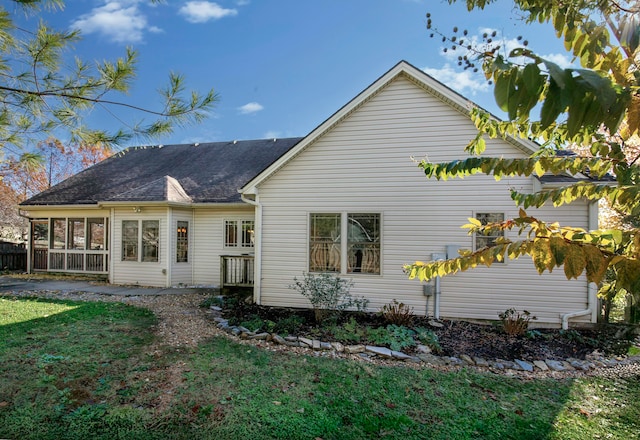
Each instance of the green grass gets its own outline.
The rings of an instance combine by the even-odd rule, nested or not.
[[[151,351],[153,316],[144,310],[118,304],[0,299],[0,438],[43,439],[277,439],[356,439],[367,438],[408,439],[545,439],[640,438],[640,378],[623,379],[585,378],[574,380],[523,380],[463,370],[449,373],[405,367],[379,367],[367,363],[276,353],[217,337],[192,350],[165,349],[161,355]]]

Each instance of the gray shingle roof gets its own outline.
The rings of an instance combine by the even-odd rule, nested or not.
[[[43,205],[92,204],[105,201],[161,201],[207,203],[229,203],[241,201],[237,190],[261,172],[299,142],[302,138],[256,140],[129,148],[79,173],[22,203],[23,206]]]

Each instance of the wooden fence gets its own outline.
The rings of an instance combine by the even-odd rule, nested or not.
[[[10,270],[27,271],[27,251],[24,244],[15,244],[13,243],[0,241],[0,270]]]

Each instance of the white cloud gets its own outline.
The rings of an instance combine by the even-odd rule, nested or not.
[[[242,114],[251,114],[263,110],[264,107],[260,104],[256,102],[250,102],[238,108],[239,112]]]
[[[210,20],[217,20],[229,16],[234,16],[238,13],[236,9],[227,9],[222,7],[218,4],[213,2],[196,0],[198,1],[189,1],[179,9],[179,13],[184,16],[186,20],[192,23],[204,23]]]
[[[442,68],[438,69],[426,68],[423,69],[426,73],[460,93],[464,95],[468,92],[473,95],[479,92],[485,92],[489,90],[489,86],[481,73],[475,73],[470,70],[459,70],[452,67],[448,64],[445,64]]]
[[[134,43],[142,41],[143,37],[145,31],[160,32],[160,28],[154,27],[148,28],[146,16],[138,9],[138,1],[125,0],[123,1],[116,1],[108,0],[104,5],[93,9],[90,13],[82,15],[71,24],[72,28],[78,29],[86,34],[97,33],[102,35],[117,43]]]
[[[270,130],[263,135],[263,138],[268,139],[276,139],[281,138],[281,133],[280,131]]]

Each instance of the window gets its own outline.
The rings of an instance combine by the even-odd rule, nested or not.
[[[122,261],[131,261],[154,262],[159,261],[159,220],[146,220],[140,222],[136,220],[123,220],[122,225]]]
[[[341,268],[341,259],[340,261],[341,249],[340,239],[341,233],[341,214],[311,214],[310,220],[309,261],[309,272],[340,272]]]
[[[124,220],[122,223],[122,261],[138,261],[138,221]]]
[[[83,250],[85,245],[85,240],[84,219],[69,219],[68,222],[68,249]]]
[[[155,220],[149,220],[145,221],[142,221],[142,262],[157,262],[159,259],[159,221]]]
[[[177,221],[176,244],[176,262],[180,263],[183,262],[188,262],[188,229],[189,221]]]
[[[488,246],[495,244],[497,238],[504,236],[504,231],[495,231],[488,235],[485,235],[480,233],[476,233],[475,238],[475,246],[474,250],[478,250]],[[504,213],[476,213],[475,218],[480,221],[481,224],[484,225],[491,223],[502,222],[504,221]]]
[[[349,214],[348,217],[348,271],[350,273],[359,273],[380,274],[380,218],[379,214]]]
[[[66,223],[65,219],[52,219],[52,228],[51,244],[50,249],[65,249],[65,238],[66,232],[65,227]]]
[[[230,247],[253,248],[255,239],[254,222],[253,220],[227,220],[225,223],[225,247]]]
[[[330,214],[310,214],[309,244],[309,272],[316,272],[359,273],[372,274],[380,274],[381,261],[380,254],[380,214],[374,213],[353,213],[345,214],[334,213]],[[344,236],[348,237],[346,243],[340,238]]]

